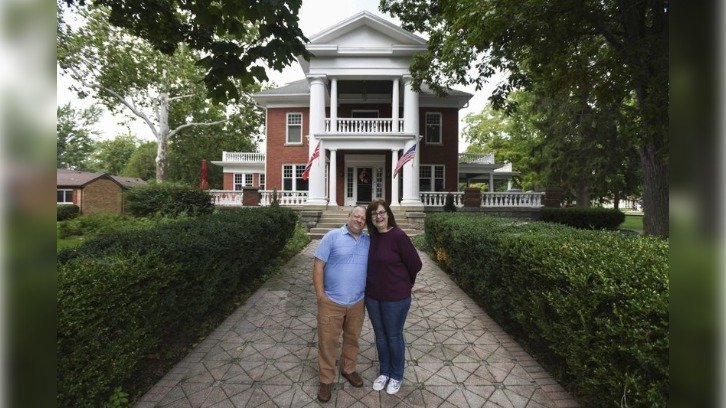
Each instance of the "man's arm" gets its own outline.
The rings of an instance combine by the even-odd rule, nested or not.
[[[317,258],[314,258],[313,267],[313,280],[316,296],[318,300],[323,298],[325,296],[324,289],[324,270],[325,262]]]

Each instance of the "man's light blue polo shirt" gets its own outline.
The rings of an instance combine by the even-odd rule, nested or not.
[[[322,239],[315,253],[315,257],[325,262],[324,271],[324,290],[329,299],[339,304],[346,306],[352,305],[363,299],[366,281],[368,252],[370,245],[370,237],[362,231],[358,240],[348,231],[347,224],[338,229],[329,231]]]

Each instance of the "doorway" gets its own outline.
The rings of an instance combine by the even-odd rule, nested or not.
[[[366,167],[357,168],[357,204],[366,204],[372,201],[372,168]]]

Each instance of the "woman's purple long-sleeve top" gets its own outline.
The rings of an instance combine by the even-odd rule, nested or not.
[[[374,299],[384,301],[397,301],[410,297],[412,288],[418,273],[422,267],[422,262],[410,239],[400,228],[395,227],[384,233],[372,232],[368,261],[368,268],[365,295]]]

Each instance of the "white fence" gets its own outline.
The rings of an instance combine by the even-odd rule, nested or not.
[[[223,151],[223,161],[226,162],[251,163],[265,163],[265,156],[263,153],[241,152],[229,152]]]
[[[545,193],[539,192],[482,192],[481,207],[507,207],[534,208],[542,206],[542,198]],[[445,205],[447,192],[425,192],[420,194],[420,198],[425,206],[441,206]],[[452,192],[454,199],[454,205],[457,207],[463,207],[463,192]]]
[[[212,204],[219,206],[243,206],[243,191],[223,190],[208,190],[212,197]]]
[[[331,119],[327,118],[325,121],[325,131],[329,133],[399,133],[403,131],[403,119],[398,119],[396,124],[392,118],[336,118],[336,126],[331,126]]]
[[[303,205],[307,200],[308,192],[304,191],[277,191],[277,197],[279,205]],[[260,206],[267,206],[271,204],[273,199],[273,190],[260,190],[261,196]]]

